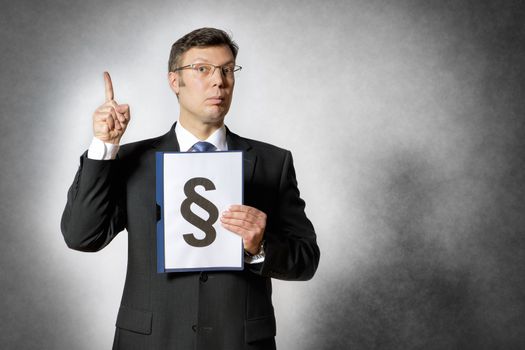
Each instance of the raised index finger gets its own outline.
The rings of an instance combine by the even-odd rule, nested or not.
[[[111,78],[108,72],[104,72],[105,90],[105,94],[106,102],[110,101],[114,99],[114,95],[112,83]]]

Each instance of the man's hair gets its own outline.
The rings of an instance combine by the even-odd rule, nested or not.
[[[205,47],[227,45],[231,50],[235,59],[238,51],[238,45],[234,42],[229,34],[222,30],[213,28],[206,28],[197,29],[183,36],[172,45],[168,65],[169,72],[173,72],[179,65],[183,54],[190,49],[196,47]]]

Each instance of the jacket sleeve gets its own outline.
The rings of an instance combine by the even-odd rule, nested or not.
[[[87,158],[87,152],[80,158],[80,167],[68,192],[66,206],[62,216],[61,229],[66,243],[70,248],[81,251],[92,252],[97,251],[105,247],[118,233],[124,229],[126,220],[125,216],[124,181],[119,175],[119,160],[94,160]]]
[[[279,185],[277,206],[264,237],[265,260],[259,267],[259,273],[264,276],[285,280],[307,280],[312,278],[316,271],[320,257],[320,251],[316,241],[316,235],[312,224],[305,214],[305,202],[301,199],[298,187],[291,153],[287,150],[283,164],[281,177]],[[258,269],[254,265],[251,269]]]

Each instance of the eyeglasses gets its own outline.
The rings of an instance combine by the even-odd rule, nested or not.
[[[230,64],[221,66],[217,66],[212,64],[202,63],[196,63],[180,67],[174,69],[174,72],[186,69],[190,69],[194,71],[195,76],[202,79],[210,77],[214,74],[216,68],[220,68],[221,73],[227,78],[234,78],[234,73],[241,70],[242,68],[241,66]]]

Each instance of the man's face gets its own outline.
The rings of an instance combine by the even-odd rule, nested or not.
[[[231,103],[234,85],[234,81],[233,77],[226,77],[218,67],[211,75],[203,78],[191,69],[186,69],[176,72],[169,72],[169,79],[171,87],[178,96],[180,107],[180,119],[187,124],[189,123],[212,126],[221,126],[228,111]],[[204,63],[212,64],[216,66],[221,66],[229,64],[234,64],[235,60],[229,47],[225,45],[200,48],[193,48],[184,53],[182,57],[180,67],[186,66],[191,64]]]

